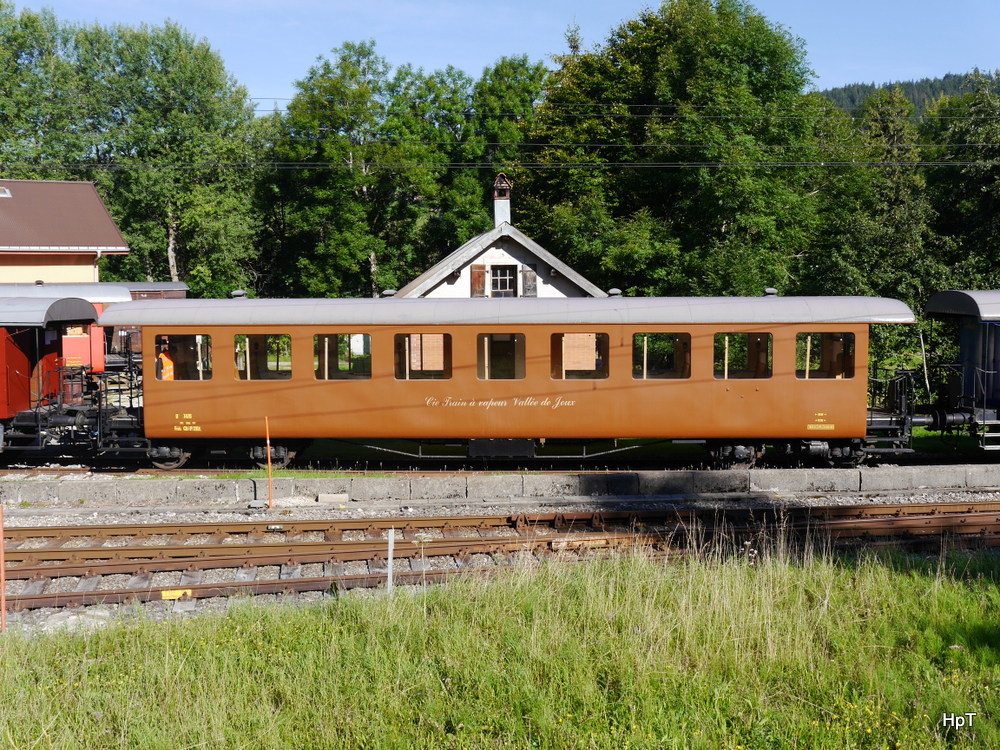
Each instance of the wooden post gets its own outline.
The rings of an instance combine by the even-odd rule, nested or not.
[[[5,633],[7,629],[6,616],[6,564],[5,555],[4,522],[4,510],[2,505],[0,505],[0,632]]]
[[[272,470],[271,447],[269,431],[269,418],[265,416],[265,427],[266,443],[265,447],[267,459],[268,498],[268,508],[273,510],[273,487]]]
[[[395,547],[395,531],[394,527],[391,527],[388,532],[387,566],[387,591],[392,591],[393,587],[394,545]]]

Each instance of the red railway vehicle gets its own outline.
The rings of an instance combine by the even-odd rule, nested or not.
[[[33,415],[41,411],[81,403],[80,389],[64,377],[67,371],[66,346],[76,332],[85,329],[96,321],[97,313],[92,304],[80,298],[50,298],[36,297],[0,297],[0,412],[0,452],[9,448],[16,439],[19,428],[17,417],[24,414]]]
[[[127,284],[117,283],[47,283],[40,281],[33,283],[18,283],[0,284],[0,299],[11,298],[37,298],[53,300],[63,298],[78,298],[91,303],[98,314],[108,305],[133,299]],[[61,343],[60,356],[65,367],[86,367],[92,372],[99,373],[105,370],[107,347],[104,331],[91,320],[87,325],[65,326],[61,333]]]

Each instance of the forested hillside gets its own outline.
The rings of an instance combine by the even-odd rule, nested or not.
[[[943,93],[919,121],[905,93],[879,88],[845,110],[818,93],[807,93],[810,76],[804,48],[779,25],[738,0],[672,0],[623,24],[594,49],[584,49],[573,33],[552,68],[519,55],[500,59],[476,80],[455,69],[432,71],[390,66],[369,40],[345,44],[304,72],[288,110],[260,117],[210,45],[174,25],[136,28],[65,25],[50,14],[21,11],[0,0],[0,172],[4,177],[94,180],[134,250],[127,259],[107,259],[105,278],[185,280],[198,295],[219,296],[238,286],[258,295],[370,296],[400,286],[472,236],[491,227],[489,188],[497,171],[514,179],[514,222],[604,289],[617,285],[629,294],[756,294],[769,285],[783,293],[878,294],[900,297],[918,308],[933,290],[946,286],[1000,288],[997,254],[1000,237],[1000,79],[980,73],[964,79],[961,93]]]
[[[926,78],[914,81],[900,81],[884,83],[877,85],[873,83],[858,83],[825,90],[820,93],[839,108],[852,113],[857,111],[871,95],[880,90],[890,90],[899,89],[913,105],[915,116],[920,117],[938,100],[943,97],[952,97],[967,93],[973,90],[969,80],[969,75],[948,73],[938,78]]]

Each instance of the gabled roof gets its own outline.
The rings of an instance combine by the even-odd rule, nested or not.
[[[18,180],[0,180],[0,252],[89,253],[127,253],[129,249],[122,235],[92,183],[77,182]]]
[[[519,230],[504,221],[497,227],[470,240],[398,291],[395,297],[417,297],[422,296],[438,285],[453,273],[469,264],[477,257],[502,239],[507,238],[519,244],[552,268],[567,280],[576,285],[591,297],[607,297],[607,293],[600,289]]]

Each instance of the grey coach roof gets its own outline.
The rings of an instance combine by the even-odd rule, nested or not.
[[[73,297],[81,298],[93,303],[113,303],[127,301],[132,299],[129,285],[124,283],[85,283],[39,283],[6,283],[0,284],[0,298],[7,297],[21,297],[25,298],[36,297],[46,298]]]
[[[1000,290],[973,291],[950,290],[936,293],[930,299],[925,308],[925,312],[930,315],[941,316],[971,316],[983,321],[1000,321]]]
[[[471,324],[478,325],[557,324],[672,324],[719,323],[745,324],[784,323],[913,323],[914,315],[904,303],[893,299],[866,297],[767,297],[745,298],[706,297],[702,298],[584,298],[386,299],[142,300],[116,304],[99,316],[101,325],[401,325]]]
[[[66,322],[92,322],[96,320],[97,314],[93,304],[80,298],[0,297],[0,326],[18,326],[43,327],[51,323]]]
[[[125,282],[125,284],[131,291],[147,291],[151,290],[158,291],[189,291],[189,286],[183,282]]]

